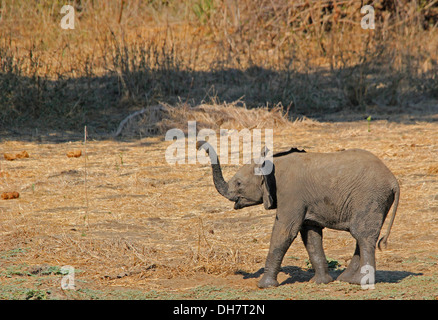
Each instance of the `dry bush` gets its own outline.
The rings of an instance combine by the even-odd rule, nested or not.
[[[240,130],[244,128],[250,129],[259,128],[282,128],[291,124],[281,105],[278,105],[271,109],[265,108],[247,109],[241,101],[228,104],[203,104],[192,107],[186,104],[178,104],[175,106],[164,104],[147,109],[142,114],[132,118],[126,124],[121,132],[125,136],[131,136],[142,137],[159,134],[164,134],[169,130],[175,128],[182,129],[186,134],[188,121],[196,121],[196,128],[199,130],[206,128],[219,131],[221,129],[233,129]]]
[[[375,1],[376,30],[361,30],[360,1],[321,1],[291,2],[260,0],[254,1],[208,0],[178,1],[76,1],[76,29],[67,31],[60,28],[60,3],[52,0],[39,1],[37,5],[29,5],[21,1],[2,2],[0,26],[0,85],[1,123],[11,128],[26,121],[30,128],[45,127],[76,131],[86,123],[91,133],[109,133],[128,113],[161,102],[173,105],[185,101],[191,105],[201,105],[214,96],[221,103],[243,100],[248,108],[281,104],[293,115],[321,115],[342,110],[366,112],[395,105],[404,110],[419,100],[437,96],[437,2]]]

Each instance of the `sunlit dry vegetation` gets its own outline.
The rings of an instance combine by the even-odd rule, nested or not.
[[[131,112],[161,102],[173,105],[180,102],[193,106],[202,103],[244,101],[247,107],[281,106],[290,116],[309,115],[320,116],[343,110],[392,114],[413,111],[421,101],[437,97],[437,51],[438,45],[436,1],[374,1],[376,29],[362,30],[361,25],[360,1],[260,1],[210,0],[173,1],[103,1],[69,1],[76,8],[74,31],[60,28],[62,1],[42,0],[32,5],[25,1],[7,1],[0,2],[0,71],[1,105],[0,120],[3,125],[13,127],[26,121],[32,127],[77,130],[87,124],[91,133],[105,133],[115,129],[118,122]],[[430,113],[432,106],[423,104],[420,108]]]
[[[179,297],[193,297],[192,289],[205,285],[213,285],[226,296],[227,290],[240,290],[240,297],[251,296],[256,287],[267,252],[275,211],[266,211],[260,206],[235,211],[232,204],[221,197],[214,188],[209,165],[169,165],[163,156],[169,143],[158,137],[138,139],[130,142],[99,141],[51,143],[52,136],[39,142],[3,141],[0,147],[14,154],[26,150],[30,157],[11,161],[1,160],[0,180],[2,191],[19,192],[19,199],[0,200],[0,285],[0,298],[23,298],[26,291],[36,287],[50,298],[92,298],[87,290],[100,290],[98,297],[104,298],[105,294],[121,288],[156,293],[151,297],[164,298],[171,293]],[[357,286],[336,283],[321,287],[306,283],[314,275],[308,269],[307,254],[300,238],[296,239],[286,255],[279,278],[284,285],[275,290],[262,291],[257,297],[332,298],[373,298],[373,294],[381,298],[433,298],[437,296],[436,275],[438,223],[437,218],[438,202],[437,127],[435,123],[402,124],[379,121],[372,122],[369,133],[366,122],[338,123],[322,123],[305,119],[275,130],[274,150],[285,150],[293,146],[305,149],[309,152],[330,152],[357,147],[368,149],[382,159],[398,178],[402,191],[400,204],[387,249],[377,252],[377,290],[366,293]],[[346,232],[325,230],[324,245],[327,256],[337,261],[341,270],[348,265],[354,250],[355,240]],[[33,274],[34,270],[71,265],[76,269],[77,292],[59,290],[61,276]],[[238,165],[224,165],[224,176],[228,180],[237,169]],[[76,158],[66,154],[82,149],[83,155]],[[333,277],[341,271],[333,270]]]
[[[361,1],[194,0],[184,1],[162,0],[54,1],[0,0],[0,211],[0,299],[195,298],[295,298],[436,299],[437,293],[438,181],[438,63],[438,1],[363,1],[375,7],[375,30],[361,29]],[[164,154],[171,141],[163,141],[165,132],[172,128],[187,129],[187,121],[197,121],[197,129],[274,129],[274,149],[280,151],[295,147],[312,152],[333,152],[350,148],[364,148],[374,153],[389,167],[401,184],[400,204],[387,249],[377,253],[377,290],[363,292],[360,287],[337,282],[322,286],[306,283],[313,276],[302,240],[297,238],[284,258],[280,287],[259,292],[255,287],[264,265],[275,213],[258,206],[235,211],[214,189],[209,165],[167,164]],[[338,268],[330,271],[335,278],[348,265],[354,250],[354,240],[347,232],[326,230],[323,248]],[[61,266],[74,266],[76,273],[76,291],[60,290]],[[60,26],[62,5],[69,3],[75,7],[75,30],[63,30]],[[238,165],[223,165],[226,180],[238,169]]]

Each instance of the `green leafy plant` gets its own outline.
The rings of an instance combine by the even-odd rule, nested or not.
[[[330,269],[336,269],[340,267],[340,263],[336,260],[328,257],[327,260],[329,270]],[[310,261],[307,259],[304,261],[306,262],[306,266],[308,269],[312,269],[312,265]]]
[[[204,24],[208,21],[210,17],[212,12],[214,11],[214,7],[213,0],[200,0],[193,5],[192,9],[198,20],[200,23]]]
[[[61,267],[57,266],[50,266],[45,269],[41,271],[41,275],[52,275],[50,274],[57,275],[65,275],[66,273],[62,271],[61,272]]]
[[[368,132],[371,132],[370,126],[371,122],[371,115],[367,117],[368,128]]]
[[[31,289],[25,292],[25,299],[28,300],[47,300],[48,296],[50,293],[50,291],[47,291],[39,289]]]

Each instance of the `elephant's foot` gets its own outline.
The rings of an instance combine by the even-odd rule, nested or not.
[[[348,267],[342,274],[341,273],[337,279],[339,281],[347,282],[353,284],[360,284],[363,276],[364,275],[357,271],[356,272],[352,270],[348,270]]]
[[[258,288],[262,289],[270,287],[275,287],[279,285],[278,281],[273,277],[272,276],[264,275],[260,281],[258,283]]]
[[[360,259],[358,253],[359,249],[357,246],[355,254],[352,259],[349,265],[337,278],[337,280],[354,284],[360,284],[361,277],[360,270]]]
[[[311,281],[309,282],[313,282],[317,284],[326,284],[333,281],[333,278],[327,273],[323,273],[325,274],[315,274],[315,276],[309,280]]]

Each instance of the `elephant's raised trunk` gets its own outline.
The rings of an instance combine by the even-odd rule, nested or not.
[[[197,149],[201,149],[202,148],[206,151],[210,158],[211,162],[213,178],[214,184],[218,192],[223,196],[232,201],[236,201],[229,195],[228,188],[228,183],[224,180],[218,157],[216,152],[210,144],[205,141],[198,141],[196,145]]]

